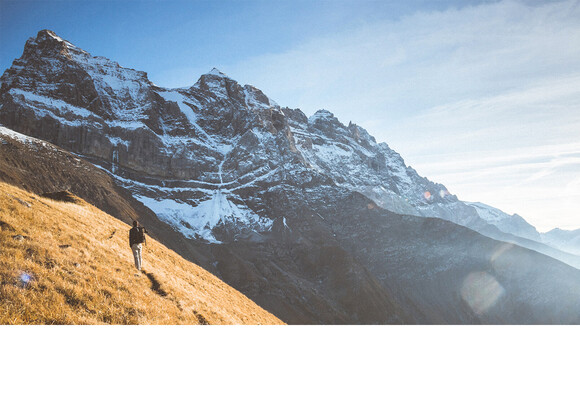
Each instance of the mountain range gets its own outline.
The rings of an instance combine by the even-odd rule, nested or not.
[[[462,202],[444,186],[421,176],[396,152],[355,123],[344,124],[326,109],[308,117],[301,110],[282,107],[254,86],[240,84],[215,68],[201,77],[191,87],[170,89],[154,85],[144,72],[129,69],[103,57],[95,57],[46,29],[27,41],[23,54],[0,78],[0,122],[7,137],[22,134],[50,142],[69,154],[51,171],[51,161],[36,151],[3,153],[7,167],[0,169],[0,177],[7,182],[42,190],[47,186],[66,185],[77,195],[122,219],[141,218],[166,245],[212,272],[287,323],[577,323],[580,317],[575,290],[580,289],[578,232],[553,231],[543,235],[518,215],[508,215],[484,204]],[[62,164],[79,160],[85,165],[82,171]],[[37,181],[33,182],[34,169],[43,169]]]

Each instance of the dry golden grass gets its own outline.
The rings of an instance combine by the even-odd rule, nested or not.
[[[137,273],[128,243],[129,226],[81,200],[80,204],[61,202],[37,196],[4,183],[0,183],[0,324],[282,324],[281,321],[211,274],[150,238],[143,250],[143,267],[148,274]]]

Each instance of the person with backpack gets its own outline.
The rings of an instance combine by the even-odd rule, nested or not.
[[[140,225],[138,221],[133,221],[133,228],[130,229],[129,234],[129,240],[130,246],[132,250],[135,262],[135,267],[141,272],[142,258],[142,247],[145,242],[146,245],[146,239],[145,237],[146,229]]]

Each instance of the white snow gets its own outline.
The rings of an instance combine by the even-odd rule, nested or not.
[[[4,126],[0,125],[0,138],[5,138],[7,137],[25,144],[38,147],[38,146],[42,146],[49,149],[56,151],[62,151],[55,146],[45,141],[22,134],[14,131]]]
[[[292,231],[292,230],[287,223],[286,218],[287,217],[283,217],[283,226],[290,231]]]
[[[269,105],[257,100],[253,92],[245,88],[244,89],[245,102],[248,107],[258,107],[264,109],[268,109]]]
[[[144,118],[144,111],[149,107],[150,103],[147,97],[147,93],[151,86],[146,77],[143,73],[136,70],[125,68],[115,62],[103,57],[94,57],[80,49],[74,48],[71,54],[73,59],[77,62],[82,65],[84,70],[90,75],[97,91],[100,97],[109,103],[115,114],[117,119],[125,121],[133,121]]]
[[[118,175],[113,174],[107,169],[94,163],[95,167],[99,168],[108,173],[112,176],[124,187],[134,191],[133,187],[142,191],[151,192],[157,194],[160,192],[172,193],[189,192],[195,191],[207,194],[213,194],[218,189],[225,194],[234,194],[235,191],[252,186],[256,183],[262,181],[267,180],[281,170],[278,169],[270,170],[260,175],[256,175],[260,172],[268,170],[266,166],[252,172],[241,176],[231,181],[222,183],[218,183],[191,179],[187,180],[166,180],[164,181],[181,183],[187,186],[175,187],[168,187],[164,186],[147,184],[134,180],[124,178]],[[248,182],[240,183],[240,181],[249,177],[250,179]],[[82,157],[84,155],[74,154]]]
[[[232,80],[229,77],[220,71],[214,68],[208,73],[203,76],[199,79],[204,81],[208,88],[217,98],[222,99],[229,99],[228,93],[226,89],[226,79]],[[199,81],[192,87],[199,88],[200,84]]]
[[[192,125],[197,126],[197,115],[193,111],[193,109],[184,102],[185,96],[178,91],[174,90],[168,90],[166,91],[159,91],[158,94],[166,100],[171,101],[177,103],[180,109],[187,118]],[[205,131],[201,130],[204,135]]]
[[[117,171],[118,167],[118,149],[116,149],[113,151],[112,158],[112,162],[111,171],[114,175]]]
[[[127,147],[129,146],[129,142],[121,139],[122,138],[108,136],[108,138],[112,145],[115,146],[123,145]]]
[[[64,42],[64,40],[60,37],[54,33],[50,31],[47,30],[46,33],[51,37],[61,42]]]
[[[208,74],[214,75],[222,77],[227,77],[227,75],[226,75],[222,72],[216,68],[214,67]]]
[[[146,128],[146,126],[143,122],[139,121],[128,120],[124,121],[118,120],[107,120],[106,123],[110,128],[117,127],[133,130],[142,128]]]
[[[464,202],[468,205],[474,208],[480,217],[484,220],[492,224],[496,224],[505,219],[509,219],[511,216],[498,209],[488,205],[482,203],[476,202]]]
[[[221,165],[225,162],[225,158],[233,149],[237,141],[240,137],[236,137],[234,143],[226,143],[218,141],[219,137],[207,133],[202,127],[197,124],[198,116],[193,110],[185,101],[192,105],[198,104],[194,100],[189,99],[177,90],[167,90],[158,92],[161,97],[168,101],[171,101],[177,103],[180,109],[190,123],[201,136],[205,137],[205,141],[199,138],[188,138],[196,143],[221,154],[224,158]],[[162,139],[166,145],[173,145],[177,142],[184,142],[183,137],[176,141],[170,138]],[[221,173],[221,169],[217,172]]]
[[[76,48],[73,44],[62,38],[49,30],[46,30],[45,33],[49,35],[52,38],[60,42],[65,44],[68,47]]]
[[[256,92],[259,92],[259,90],[252,86],[247,85],[243,87],[244,91],[244,96],[246,105],[251,108],[269,109],[271,108],[280,109],[279,105],[274,101],[269,98],[270,97],[265,96],[268,101],[267,103],[262,102],[257,99],[255,95]],[[281,111],[279,112],[284,115]]]
[[[88,110],[72,105],[61,100],[39,95],[34,93],[18,89],[12,89],[8,92],[14,96],[20,96],[36,107],[51,111],[55,109],[61,113],[71,113],[79,117],[86,118],[92,117],[97,118],[95,114]]]
[[[267,180],[279,171],[279,169],[274,169],[260,176],[258,176],[253,179],[249,182],[237,186],[233,188],[229,189],[229,192],[233,192],[240,189],[250,187],[248,186],[252,186],[257,182]],[[226,184],[223,185],[227,185],[227,182]]]
[[[323,109],[319,110],[310,117],[308,119],[309,123],[314,124],[317,120],[322,119],[327,120],[333,118],[334,116],[331,112],[327,110]]]
[[[210,197],[194,206],[186,203],[171,199],[155,199],[144,196],[135,195],[136,198],[158,215],[158,217],[168,223],[187,237],[193,238],[200,237],[211,243],[220,243],[215,237],[212,230],[221,223],[233,222],[238,226],[244,226],[259,230],[266,230],[270,228],[273,221],[265,217],[261,217],[245,206],[236,204],[229,199],[227,194],[217,189]]]

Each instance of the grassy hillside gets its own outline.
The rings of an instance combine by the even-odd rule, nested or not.
[[[118,185],[108,173],[84,159],[47,142],[18,133],[0,125],[0,181],[5,182],[39,195],[45,192],[53,192],[67,190],[107,213],[127,223],[137,218],[149,228],[153,237],[160,240],[168,247],[188,259],[210,270],[214,262],[204,248],[200,249],[158,218],[151,210],[132,197],[131,193]]]
[[[149,237],[144,250],[144,273],[139,273],[134,267],[132,254],[128,244],[129,226],[76,197],[70,202],[48,199],[0,182],[0,324],[283,324],[280,320],[205,270],[181,257]]]

